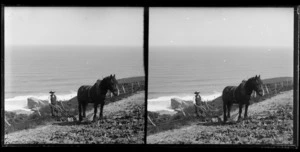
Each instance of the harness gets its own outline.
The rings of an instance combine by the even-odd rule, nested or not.
[[[88,97],[89,101],[92,101],[91,95],[90,91],[92,87],[88,87]]]
[[[100,91],[99,88],[100,82],[103,80],[97,80],[96,84],[95,88],[96,86],[96,93],[98,96]],[[93,86],[88,87],[87,93],[88,91],[88,98],[91,103],[93,100],[91,96],[91,91],[90,91],[92,87]]]
[[[246,89],[244,87],[246,83],[245,82],[247,81],[243,80],[241,84],[239,86],[235,87],[234,86],[232,93],[233,91],[233,102],[237,102],[235,94],[236,89],[239,87],[243,89]]]
[[[232,90],[233,94],[233,102],[236,102],[237,101],[235,96],[235,92],[237,87],[233,87],[233,92]]]

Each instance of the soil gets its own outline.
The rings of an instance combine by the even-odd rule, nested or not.
[[[131,96],[126,98],[125,98],[120,101],[106,105],[104,107],[104,113],[103,111],[104,119],[101,121],[95,122],[91,122],[93,114],[93,109],[87,113],[87,119],[82,122],[73,121],[75,122],[62,122],[58,121],[42,126],[40,126],[34,129],[28,129],[15,132],[11,133],[5,135],[4,143],[7,144],[113,144],[117,143],[136,144],[143,144],[145,135],[144,134],[144,126],[145,96],[144,91],[141,91]]]
[[[225,124],[222,122],[204,122],[196,121],[191,125],[180,128],[157,133],[147,136],[147,144],[293,144],[293,90],[289,90],[281,93],[275,96],[260,102],[251,104],[248,109],[248,118],[240,122],[236,122],[237,118],[238,109],[234,110],[232,113],[231,121]]]

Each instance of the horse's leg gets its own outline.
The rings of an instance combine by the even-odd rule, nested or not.
[[[86,109],[87,103],[83,103],[82,105],[83,111],[83,118],[86,118]]]
[[[230,117],[231,108],[232,104],[230,103],[228,103],[227,106],[228,113],[227,117],[230,118],[231,116]]]
[[[248,102],[245,106],[244,118],[245,120],[248,116],[247,115],[249,103]]]
[[[82,121],[82,117],[81,112],[82,107],[80,106],[82,106],[81,102],[78,103],[79,117],[79,121]]]
[[[239,103],[239,112],[238,121],[242,120],[241,119],[241,116],[243,105],[242,103]]]
[[[94,111],[93,122],[95,122],[97,118],[96,113],[97,115],[98,104],[94,103]]]
[[[224,124],[227,120],[226,113],[226,107],[227,103],[226,105],[225,101],[223,101],[223,111],[224,113],[223,115],[224,119],[223,117]]]
[[[103,113],[104,103],[100,104],[100,112],[99,116],[102,121],[103,117]]]

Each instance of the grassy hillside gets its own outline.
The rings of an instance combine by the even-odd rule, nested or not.
[[[293,81],[293,77],[278,77],[274,78],[264,79],[262,80],[264,84],[270,84],[286,81]]]
[[[75,97],[67,101],[62,101],[62,103],[66,111],[59,113],[59,116],[54,118],[50,116],[51,112],[50,113],[50,108],[48,105],[44,107],[39,110],[41,116],[37,113],[36,112],[29,115],[25,114],[16,114],[15,112],[11,112],[5,111],[5,116],[6,120],[10,123],[10,127],[8,124],[5,124],[5,133],[10,133],[16,131],[25,129],[34,128],[40,125],[44,125],[52,122],[59,121],[67,121],[68,116],[69,118],[71,117],[75,119],[78,114],[78,104],[77,97]],[[119,101],[130,96],[136,92],[144,90],[145,85],[142,82],[144,81],[144,77],[132,77],[128,78],[124,78],[119,80],[118,79],[119,85],[126,85],[137,82],[141,82],[139,85],[135,84],[129,87],[128,88],[124,87],[126,92],[121,92],[119,96],[112,96],[114,97],[107,96],[105,104],[109,104],[114,102]],[[88,104],[87,108],[87,112],[88,111],[93,109],[93,104]]]
[[[138,77],[134,77],[126,78],[118,79],[118,83],[122,84],[123,83],[130,83],[142,81],[145,81],[145,76],[136,76]]]
[[[145,105],[145,91],[140,91],[135,94],[129,97],[125,98],[118,102],[111,103],[104,107],[104,118],[102,122],[96,123],[89,121],[78,122],[56,121],[49,124],[26,130],[22,130],[15,132],[10,133],[5,135],[4,139],[5,144],[142,144],[144,143]],[[92,119],[93,113],[87,113],[87,119],[90,120]]]
[[[293,91],[285,91],[285,92],[277,95],[264,101],[250,105],[248,110],[249,118],[240,122],[236,122],[236,118],[232,121],[225,124],[221,122],[201,122],[197,121],[191,125],[180,128],[179,129],[169,130],[148,136],[146,141],[150,144],[242,144],[241,146],[248,144],[257,144],[263,146],[283,146],[287,146],[293,144]],[[238,113],[238,109],[232,111],[233,116]]]
[[[148,111],[148,116],[149,116],[151,120],[156,126],[152,125],[152,124],[148,119],[147,134],[148,135],[149,135],[169,130],[173,129],[177,129],[182,127],[184,126],[188,126],[196,121],[209,121],[210,118],[219,116],[220,117],[223,113],[223,102],[221,96],[210,102],[208,102],[208,105],[213,109],[217,109],[216,111],[209,113],[206,117],[200,118],[195,117],[194,111],[195,111],[194,107],[190,107],[190,108],[185,110],[185,116],[183,113],[179,113],[172,115],[165,114],[161,115],[160,114],[156,112],[152,112]],[[250,104],[257,103],[263,101],[272,97],[283,91],[292,90],[293,88],[292,78],[290,77],[277,77],[279,78],[264,79],[263,81],[264,85],[268,87],[268,94],[265,86],[264,89],[265,94],[263,97],[257,96],[255,97],[253,96],[250,101]],[[238,109],[238,105],[234,104],[231,109],[231,111]],[[282,82],[288,82],[289,80],[289,83],[284,83],[282,87]],[[276,89],[274,88],[276,83],[277,85]]]

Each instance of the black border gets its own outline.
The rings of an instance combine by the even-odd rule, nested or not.
[[[5,127],[4,122],[5,124],[4,119],[4,107],[3,109],[4,105],[4,7],[5,6],[1,5],[1,147],[4,143],[4,125]]]
[[[147,144],[156,147],[162,147],[166,148],[170,147],[175,148],[199,148],[197,147],[206,148],[256,148],[275,149],[273,148],[280,149],[298,149],[299,147],[299,42],[300,34],[299,30],[300,26],[300,6],[298,3],[298,9],[296,5],[286,4],[285,5],[279,4],[271,4],[273,5],[268,4],[262,5],[264,4],[248,5],[240,5],[237,3],[233,4],[229,3],[226,4],[221,6],[208,4],[209,5],[200,5],[192,6],[188,4],[181,5],[177,3],[174,3],[176,4],[171,6],[169,5],[157,5],[157,3],[150,3],[150,10],[152,6],[153,7],[180,7],[178,8],[185,7],[189,8],[192,7],[248,7],[252,8],[253,7],[270,8],[274,8],[278,7],[282,8],[286,7],[290,7],[294,9],[294,60],[293,79],[294,83],[293,96],[293,103],[294,109],[293,107],[294,120],[293,127],[294,125],[293,140],[293,144],[291,145],[257,145],[251,144],[243,145],[221,144],[203,144],[199,145],[193,144],[185,145],[163,144],[165,145],[151,144]]]
[[[148,100],[148,59],[149,53],[148,55],[149,43],[149,9],[148,7],[144,7],[144,60],[145,78],[145,87],[145,117],[144,115],[145,123],[145,130],[144,134],[145,136],[144,140],[146,145],[147,134],[147,130],[148,122],[147,120],[148,112],[147,110],[148,104],[147,98]]]
[[[118,7],[137,8],[141,8],[143,11],[143,21],[142,26],[144,23],[144,31],[147,31],[148,20],[145,19],[148,15],[148,11],[141,5],[119,5],[115,6],[111,5],[99,5],[95,6],[89,5],[58,5],[60,6],[52,5],[29,5],[25,4],[21,3],[23,4],[11,5],[1,4],[1,147],[88,147],[121,148],[132,148],[143,147],[146,143],[146,125],[147,121],[145,119],[144,134],[144,143],[142,144],[93,144],[95,145],[89,144],[4,144],[4,128],[5,124],[4,119],[4,84],[4,71],[4,37],[4,7],[38,7],[42,6],[49,7]],[[145,105],[147,105],[147,90],[148,74],[147,75],[148,67],[148,35],[144,35],[143,40],[144,40],[143,53],[144,62],[145,84]],[[143,118],[146,118],[146,114],[147,110],[146,111],[147,106],[145,108],[145,117]]]
[[[236,2],[228,1],[222,3],[214,1],[210,1],[203,4],[198,4],[193,1],[186,0],[178,2],[179,1],[168,1],[160,2],[147,0],[133,1],[130,2],[126,1],[107,1],[103,2],[89,1],[41,1],[27,1],[17,0],[9,1],[1,1],[1,71],[1,84],[4,84],[4,14],[4,6],[12,6],[16,7],[21,6],[44,6],[67,7],[65,6],[74,7],[81,6],[86,7],[93,7],[97,6],[104,7],[144,7],[144,58],[145,80],[145,108],[147,109],[148,85],[148,63],[149,35],[149,7],[238,7],[294,7],[294,108],[294,114],[295,120],[299,119],[299,82],[299,26],[300,18],[297,9],[297,3],[287,4],[282,1],[275,1],[271,4],[267,2],[259,1],[253,1],[258,3],[250,5],[240,1]],[[296,149],[299,145],[299,121],[294,121],[294,131],[294,146],[266,145],[201,145],[175,145],[171,144],[163,145],[150,144],[130,145],[126,144],[122,145],[112,145],[108,144],[98,145],[88,145],[78,144],[74,145],[64,144],[30,145],[9,145],[9,147],[17,146],[30,147],[78,147],[92,147],[99,146],[105,148],[132,148],[172,148],[268,148],[275,148]],[[4,145],[4,138],[3,134],[4,126],[4,122],[2,108],[5,104],[1,101],[1,147]],[[146,142],[147,124],[147,110],[145,112],[145,140]],[[1,100],[4,101],[4,85],[1,85]]]
[[[300,21],[300,6],[296,7],[295,5],[294,10],[294,110],[293,116],[294,114],[294,122],[293,126],[297,126],[296,128],[294,127],[294,140],[293,138],[294,144],[295,146],[299,147],[299,42],[300,34],[299,30],[300,26],[299,27]]]

